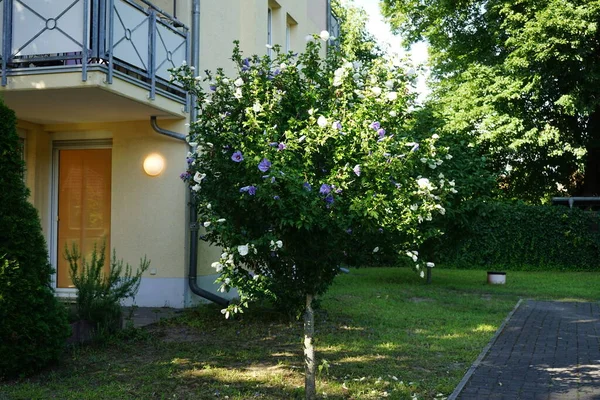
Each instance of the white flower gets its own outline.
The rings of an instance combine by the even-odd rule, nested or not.
[[[430,190],[431,190],[432,187],[430,181],[426,178],[421,178],[417,180],[417,185],[418,183],[419,188],[425,190],[425,189]]]
[[[389,112],[389,115],[393,117],[396,117],[397,116],[397,112],[393,110]]]
[[[198,192],[200,190],[201,186],[198,184],[197,184],[193,186],[192,185],[191,189],[196,192]]]
[[[406,71],[406,75],[411,78],[415,76],[416,74],[416,72],[414,68],[410,68]]]
[[[228,285],[230,284],[231,280],[230,278],[226,278],[224,281],[225,284]]]
[[[280,69],[283,70],[285,70],[286,69],[288,65],[285,63],[281,63],[280,65]]]
[[[206,174],[205,173],[201,174],[200,172],[196,172],[196,174],[194,176],[193,180],[198,183],[198,184],[202,182],[202,181],[206,176]]]
[[[436,169],[437,165],[435,164],[429,164],[429,166],[428,164],[429,168],[434,169]]]
[[[242,89],[240,88],[236,88],[235,93],[234,91],[234,96],[237,100],[238,99],[242,98]]]
[[[440,173],[438,177],[441,179],[444,179],[444,174],[442,173]]]
[[[375,247],[372,252],[375,253],[377,253],[379,251],[379,247]]]
[[[455,181],[453,180],[448,182],[450,186],[454,187],[455,185]]]
[[[274,47],[272,45],[268,44],[265,45],[267,49],[271,49]]]
[[[426,158],[422,158],[419,160],[423,163],[427,163],[428,160]]]
[[[354,69],[358,70],[362,68],[362,62],[360,61],[354,61],[352,64],[354,68]]]
[[[199,75],[195,77],[196,82],[197,81],[199,81],[203,80],[203,77]]]
[[[417,204],[413,204],[410,206],[410,210],[412,211],[416,211],[418,209],[418,205]]]
[[[453,188],[449,191],[454,194],[458,193],[459,192],[455,189]]]
[[[436,163],[438,166],[443,164],[443,160],[439,159],[435,161],[437,162]]]
[[[253,111],[257,113],[261,111],[262,109],[262,108],[261,104],[257,102],[258,103],[254,103],[253,107]]]
[[[317,123],[320,128],[325,128],[328,124],[327,118],[321,115],[317,120]]]
[[[227,220],[225,218],[221,218],[216,221],[219,223],[223,223]]]
[[[210,142],[206,142],[206,145],[211,148],[215,147],[214,146],[214,144]]]
[[[210,266],[216,270],[216,272],[221,272],[223,268],[223,265],[219,262],[213,262]]]
[[[393,89],[394,85],[394,81],[392,80],[388,80],[385,82],[385,86],[389,89]]]
[[[192,147],[196,147],[198,144],[198,142],[189,142],[189,145]]]
[[[420,214],[418,217],[418,222],[421,223],[423,222],[423,218]]]
[[[397,99],[397,92],[389,92],[386,94],[386,98],[390,101],[396,101]]]
[[[448,160],[452,159],[454,157],[450,154],[447,154],[445,158]]]
[[[414,261],[412,262],[417,262],[418,258],[418,254],[415,254],[416,252],[407,251],[406,254],[409,257]]]
[[[224,84],[229,84],[229,82],[230,82],[228,78],[223,78],[222,81]]]
[[[249,245],[247,244],[245,245],[241,245],[237,247],[238,253],[242,256],[244,256],[248,254],[249,250]]]
[[[234,81],[234,85],[237,87],[243,86],[244,82],[242,78],[238,78],[238,79]]]
[[[306,36],[305,37],[305,41],[308,42],[313,41],[314,39],[313,35],[308,35]]]
[[[280,240],[276,241],[275,243],[278,248],[282,248],[283,246],[283,242]]]
[[[425,276],[424,271],[421,271],[420,273],[420,277],[423,278],[424,278],[424,274]]]
[[[338,87],[342,85],[343,82],[342,81],[341,77],[337,76],[335,76],[333,81],[333,85],[334,87]]]
[[[376,86],[371,88],[372,93],[377,97],[377,96],[381,95],[382,91],[382,89],[380,87]]]
[[[433,262],[427,262],[426,265],[428,268],[432,268],[436,266],[435,265]]]
[[[446,210],[440,205],[438,203],[435,207],[441,215],[445,215]]]
[[[439,139],[439,135],[437,134],[433,134],[432,137],[432,139]]]
[[[328,31],[324,30],[320,32],[320,38],[324,41],[328,41],[330,39],[330,35]]]
[[[298,139],[298,142],[301,143],[306,139],[306,136],[304,135],[302,136]]]
[[[253,278],[253,280],[258,280],[260,277],[260,275],[254,275]]]
[[[207,203],[207,209],[211,209],[212,207],[213,206],[209,203],[208,205]]]
[[[207,221],[203,223],[204,228],[205,227],[209,227],[211,224],[211,222],[209,221]]]

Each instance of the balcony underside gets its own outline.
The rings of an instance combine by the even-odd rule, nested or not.
[[[105,82],[106,75],[101,71],[89,71],[87,82],[81,82],[81,72],[59,73],[41,73],[8,77],[7,87],[0,87],[0,95],[6,104],[15,111],[19,119],[41,124],[86,123],[117,122],[124,121],[146,120],[153,116],[164,118],[181,119],[186,117],[183,104],[159,95],[153,100],[148,99],[147,92],[144,88],[119,78],[113,80],[112,85]]]

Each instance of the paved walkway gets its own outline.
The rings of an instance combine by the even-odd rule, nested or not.
[[[494,338],[488,351],[479,358],[449,399],[475,400],[484,399],[556,399],[567,400],[574,399],[585,400],[600,399],[600,308],[598,303],[577,303],[530,301],[523,301],[498,335]]]

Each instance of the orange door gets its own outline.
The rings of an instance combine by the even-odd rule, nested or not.
[[[111,191],[111,149],[71,149],[59,151],[58,213],[57,268],[57,288],[73,288],[69,273],[69,265],[64,257],[66,245],[70,249],[73,243],[77,245],[83,257],[89,260],[95,243],[100,248],[103,242],[106,241],[106,259],[105,272],[108,272],[110,247]]]

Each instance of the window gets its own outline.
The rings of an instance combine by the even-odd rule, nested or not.
[[[285,51],[288,52],[291,50],[291,27],[289,23],[286,26],[286,34]]]
[[[272,25],[273,27],[272,21],[272,17],[273,13],[271,8],[268,8],[267,19],[267,43],[269,46],[267,49],[267,55],[272,58],[272,51],[271,46],[273,45],[272,30]]]

